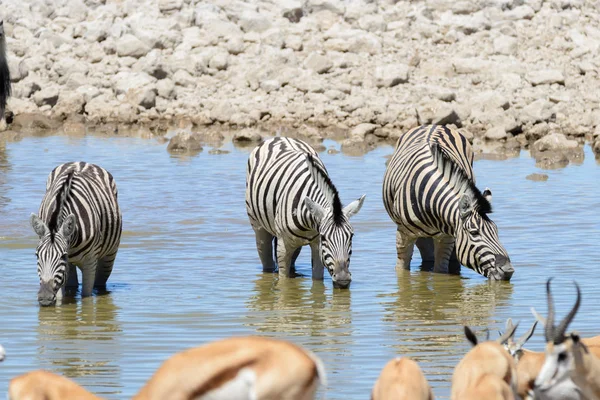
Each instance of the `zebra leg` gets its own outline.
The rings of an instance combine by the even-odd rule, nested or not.
[[[111,274],[117,253],[117,251],[100,259],[97,264],[94,287],[99,288],[105,289],[107,280]]]
[[[287,277],[295,277],[295,272],[293,262],[293,255],[297,252],[297,248],[291,246],[282,239],[278,237],[277,242],[277,258],[279,270],[279,275],[282,276],[283,275]]]
[[[79,285],[76,266],[72,263],[68,263],[67,272],[67,276],[66,289],[77,289]]]
[[[318,239],[310,243],[311,250],[312,268],[312,280],[324,280],[324,266],[321,259],[321,252],[319,244],[319,240]]]
[[[410,237],[403,233],[398,229],[396,235],[397,260],[396,269],[403,269],[410,270],[410,263],[414,249],[416,238]]]
[[[294,252],[292,256],[291,265],[291,266],[294,272],[295,270],[295,263],[300,254],[302,247],[298,247]]]
[[[274,237],[269,232],[262,228],[254,228],[257,249],[263,268],[263,272],[274,272],[276,268],[275,263],[273,257],[273,241]]]
[[[83,264],[81,268],[82,274],[82,297],[87,297],[92,295],[92,293],[96,276],[96,270],[98,262],[96,259],[87,259]]]
[[[422,260],[421,269],[425,271],[432,271],[435,259],[434,250],[434,245],[433,238],[429,237],[421,237],[416,240],[416,245],[419,250]]]
[[[450,259],[452,253],[454,248],[455,238],[451,236],[441,236],[441,237],[434,239],[434,247],[435,257],[434,268],[434,272],[440,272],[447,273]]]

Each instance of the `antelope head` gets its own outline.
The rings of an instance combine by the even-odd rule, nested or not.
[[[536,320],[528,331],[517,340],[513,340],[513,336],[512,335],[508,337],[503,336],[502,332],[499,332],[500,336],[506,338],[505,340],[500,342],[513,358],[518,362],[521,357],[523,353],[523,347],[533,334],[537,325],[538,321]],[[512,330],[513,326],[512,319],[508,318],[506,322],[506,332]],[[514,329],[513,332],[517,332]]]
[[[581,295],[579,287],[576,282],[577,297],[575,304],[565,318],[556,326],[554,322],[555,313],[550,286],[552,278],[549,278],[546,284],[548,311],[547,319],[542,318],[532,307],[532,311],[536,317],[544,326],[544,331],[546,343],[545,354],[545,361],[543,366],[535,381],[535,390],[542,392],[546,391],[570,378],[575,369],[573,354],[574,347],[582,346],[586,353],[588,348],[580,341],[578,336],[574,334],[565,335],[566,330],[576,314],[579,308],[581,300]]]

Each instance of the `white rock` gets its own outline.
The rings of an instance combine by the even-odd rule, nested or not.
[[[494,127],[488,130],[485,134],[485,138],[491,140],[499,140],[507,138],[507,134],[503,126],[497,126],[499,127]]]
[[[380,128],[380,126],[376,124],[366,123],[362,123],[353,128],[351,132],[350,133],[351,136],[354,136],[359,137],[364,139],[366,135],[373,133],[375,129]]]
[[[284,42],[285,42],[284,46],[293,50],[297,51],[301,51],[303,48],[303,38],[298,35],[290,35],[285,38]]]
[[[456,58],[452,60],[452,62],[455,72],[459,74],[468,74],[479,73],[488,70],[491,64],[489,61],[479,58],[472,57],[474,58]]]
[[[314,71],[320,74],[326,73],[333,67],[333,63],[330,57],[324,56],[317,53],[313,52],[305,59],[304,64],[305,67]]]
[[[552,103],[544,99],[539,99],[534,101],[523,108],[521,113],[519,115],[520,120],[523,124],[530,123],[536,123],[541,122],[548,121],[552,118],[553,114],[552,107]]]
[[[298,0],[280,0],[279,4],[281,11],[281,15],[286,18],[292,23],[296,23],[300,21],[304,14],[302,2]]]
[[[240,19],[239,24],[243,31],[248,32],[256,32],[260,33],[265,31],[269,29],[272,25],[271,20],[265,15],[261,14],[257,12],[246,11],[242,15]]]
[[[538,140],[534,144],[534,149],[541,152],[546,151],[568,150],[577,148],[579,143],[575,140],[571,140],[567,139],[565,135],[560,133],[551,133]]]
[[[24,63],[22,59],[15,57],[8,57],[8,63],[11,80],[13,82],[18,82],[23,79],[27,76],[29,72],[26,68]]]
[[[504,18],[510,20],[524,20],[522,19],[530,20],[535,16],[535,12],[531,6],[527,5],[521,5],[511,10],[504,12]]]
[[[195,81],[191,74],[185,70],[177,70],[173,75],[173,81],[178,85],[186,87],[191,87],[195,86]]]
[[[564,84],[565,80],[564,76],[562,72],[558,70],[543,70],[529,73],[527,77],[528,81],[534,86],[546,84],[554,84],[552,83]]]
[[[130,34],[126,34],[117,41],[116,48],[117,54],[122,57],[125,56],[129,56],[137,58],[141,57],[145,55],[150,51],[150,47],[136,37]]]
[[[174,12],[180,10],[183,6],[183,0],[158,0],[158,6],[160,11],[164,13]]]
[[[52,110],[54,115],[61,118],[65,118],[72,115],[82,114],[84,109],[85,101],[84,95],[81,93],[69,91],[63,91],[60,95],[58,101]]]
[[[281,84],[278,80],[274,79],[269,79],[271,80],[266,80],[260,83],[260,85],[261,89],[262,89],[268,93],[278,90],[281,88]]]
[[[210,59],[209,63],[209,67],[215,69],[219,70],[223,70],[227,69],[229,61],[229,57],[228,53],[224,52],[218,52]]]
[[[201,137],[198,133],[180,132],[171,138],[167,147],[167,150],[173,152],[198,152],[202,150]]]
[[[377,87],[391,87],[395,86],[399,84],[408,82],[409,76],[409,67],[404,64],[393,64],[389,65],[381,66],[375,68],[375,79]]]
[[[156,102],[156,95],[157,89],[152,85],[148,85],[150,86],[138,87],[129,89],[126,94],[126,98],[129,103],[136,106],[140,106],[144,108],[149,109],[155,106]]]
[[[510,55],[514,55],[517,51],[518,47],[518,40],[512,36],[502,35],[495,38],[493,42],[494,50],[494,54]]]
[[[310,9],[314,13],[325,10],[330,11],[336,14],[340,15],[344,15],[345,8],[343,2],[339,0],[308,0],[306,3],[306,7]]]
[[[33,95],[33,99],[37,106],[40,107],[45,105],[54,106],[57,102],[59,98],[59,88],[56,86],[49,86],[38,91]]]
[[[366,31],[373,32],[382,32],[386,31],[387,23],[383,15],[379,14],[367,14],[358,19],[358,24],[360,28]]]
[[[166,99],[170,99],[175,98],[176,94],[175,87],[175,83],[170,79],[167,78],[160,80],[156,83],[156,87],[158,95]]]
[[[123,71],[116,74],[112,79],[113,83],[113,87],[117,95],[127,93],[131,89],[133,89],[148,86],[154,83],[155,79],[149,75],[143,72],[127,72]]]
[[[226,45],[226,47],[229,53],[233,55],[237,55],[243,53],[245,49],[245,44],[242,38],[238,36],[236,36],[228,41]]]

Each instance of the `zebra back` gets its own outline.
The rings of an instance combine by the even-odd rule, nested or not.
[[[76,216],[76,229],[70,240],[69,258],[77,259],[92,251],[101,256],[115,250],[119,245],[122,226],[121,213],[117,201],[118,193],[115,181],[110,173],[97,165],[81,162],[72,162],[57,166],[49,175],[46,185],[46,193],[39,208],[39,216],[48,227],[51,237],[70,213]]]

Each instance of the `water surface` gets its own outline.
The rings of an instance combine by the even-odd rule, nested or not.
[[[225,145],[228,154],[208,154],[208,148],[194,157],[169,155],[164,142],[145,138],[87,135],[76,137],[58,135],[26,137],[16,142],[0,143],[0,340],[9,355],[0,368],[0,397],[6,392],[9,378],[39,367],[68,376],[98,395],[114,400],[132,397],[165,359],[178,351],[232,335],[258,334],[291,340],[316,352],[325,362],[329,384],[322,392],[326,399],[366,399],[383,365],[394,356],[409,355],[421,364],[438,398],[448,398],[452,368],[470,347],[463,335],[463,323],[474,327],[482,338],[489,327],[494,338],[508,316],[523,322],[518,335],[533,322],[530,306],[546,313],[544,283],[547,277],[555,276],[555,294],[559,316],[565,314],[574,301],[573,279],[582,286],[583,304],[572,326],[584,335],[598,335],[597,249],[600,238],[600,170],[588,146],[583,164],[549,172],[548,182],[526,181],[527,174],[540,171],[528,154],[505,161],[475,161],[475,171],[479,186],[493,188],[494,218],[516,270],[512,282],[491,283],[466,268],[459,277],[420,271],[417,250],[411,272],[395,272],[395,228],[382,206],[381,189],[386,157],[393,149],[385,145],[361,157],[320,153],[345,204],[366,193],[366,200],[360,213],[353,218],[355,234],[351,267],[354,282],[349,290],[333,289],[330,278],[318,283],[306,278],[279,280],[276,274],[262,274],[244,204],[245,170],[249,149]],[[68,301],[59,307],[39,308],[36,299],[38,284],[35,257],[36,237],[29,225],[29,213],[38,211],[48,173],[58,164],[78,160],[96,163],[111,171],[117,182],[124,224],[121,246],[106,295]],[[298,260],[299,272],[310,274],[309,249],[305,249]],[[540,329],[530,341],[529,347],[541,351],[543,339]],[[325,141],[327,147],[340,148],[336,142]]]

